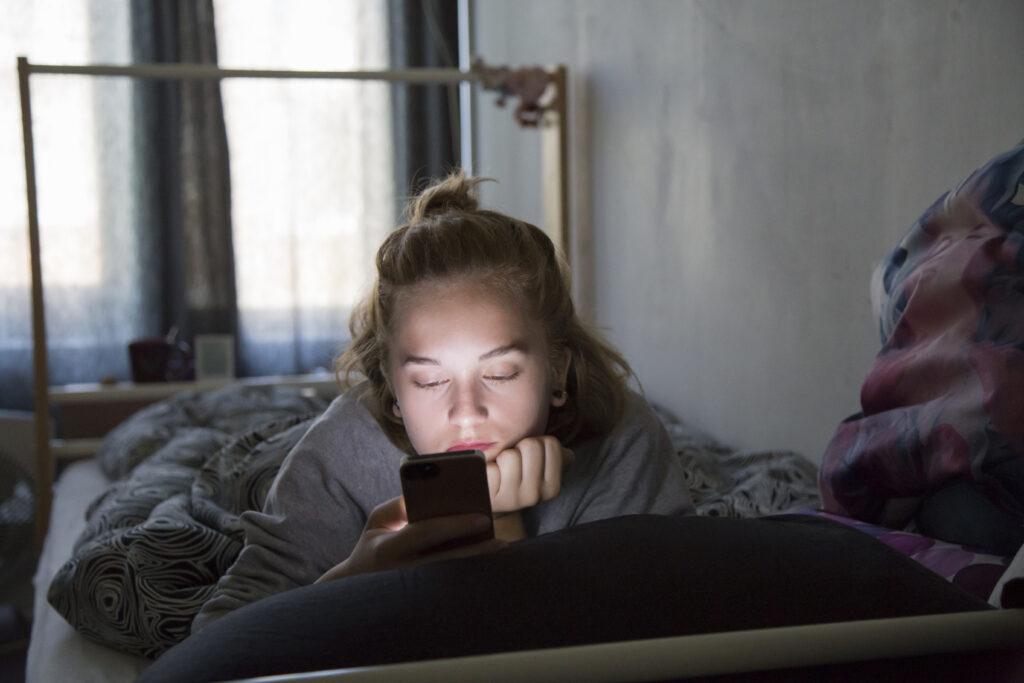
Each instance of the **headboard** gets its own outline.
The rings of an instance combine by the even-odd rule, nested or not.
[[[569,254],[567,87],[568,76],[566,67],[515,69],[488,66],[477,60],[469,70],[424,68],[376,71],[335,71],[256,69],[229,69],[206,64],[63,65],[31,64],[26,57],[18,57],[18,68],[24,148],[31,272],[36,500],[35,511],[37,548],[41,546],[47,532],[55,470],[54,461],[60,454],[52,442],[50,414],[51,408],[45,315],[44,285],[42,276],[30,86],[30,76],[34,74],[53,74],[181,81],[192,80],[219,80],[231,78],[350,80],[383,81],[411,84],[445,84],[468,83],[499,93],[499,105],[508,97],[519,98],[514,117],[522,125],[539,128],[541,140],[543,227],[568,262]]]

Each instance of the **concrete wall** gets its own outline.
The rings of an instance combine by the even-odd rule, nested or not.
[[[916,217],[939,195],[985,160],[1024,137],[1024,4],[1018,0],[903,0],[899,2],[828,0],[611,1],[479,0],[473,4],[476,53],[489,62],[518,65],[564,63],[570,67],[574,262],[581,307],[629,357],[649,397],[730,445],[741,448],[792,448],[817,461],[838,421],[859,409],[859,386],[880,344],[867,295],[870,271]],[[507,111],[495,109],[488,94],[479,97],[477,171],[501,180],[484,197],[501,209],[540,222],[539,153],[534,132],[514,130]]]

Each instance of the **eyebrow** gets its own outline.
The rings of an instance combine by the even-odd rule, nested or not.
[[[513,352],[527,353],[528,345],[522,341],[513,341],[511,343],[497,347],[479,356],[478,361],[484,361]],[[440,365],[439,361],[430,357],[414,356],[409,355],[403,361],[401,366],[414,365]]]

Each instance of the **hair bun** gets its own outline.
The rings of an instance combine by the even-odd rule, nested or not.
[[[425,188],[409,205],[406,211],[411,224],[430,217],[440,216],[455,212],[472,212],[478,210],[477,186],[486,178],[468,178],[464,171],[460,170]]]

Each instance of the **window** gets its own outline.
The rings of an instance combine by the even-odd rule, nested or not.
[[[39,75],[32,78],[33,122],[41,241],[44,245],[42,263],[47,302],[47,325],[52,345],[51,374],[71,379],[88,366],[91,377],[128,365],[123,350],[111,364],[96,364],[91,351],[109,345],[113,336],[127,333],[139,313],[137,290],[129,285],[131,264],[123,256],[130,243],[133,206],[130,192],[123,191],[133,171],[123,156],[130,142],[130,127],[122,117],[130,102],[132,84],[125,80]],[[0,26],[0,76],[7,96],[0,98],[0,242],[4,247],[0,252],[0,381],[5,387],[2,407],[28,407],[32,338],[30,306],[30,277],[22,129],[16,58],[23,55],[37,63],[127,62],[130,51],[127,3],[50,0],[27,0],[5,3],[6,20]]]
[[[294,372],[325,364],[346,338],[350,307],[372,282],[374,251],[395,222],[389,86],[385,83],[338,80],[277,80],[227,79],[221,85],[231,160],[232,212],[241,349],[251,369],[267,371],[281,366],[282,356],[294,356]],[[324,70],[374,70],[387,68],[386,3],[324,0],[297,5],[263,0],[216,0],[215,7],[219,61],[222,66]]]
[[[372,281],[373,251],[396,221],[390,87],[383,82],[228,79],[221,86],[231,156],[232,216],[239,318],[239,364],[252,374],[307,371],[327,363],[345,341],[350,307]],[[133,78],[35,75],[31,79],[36,167],[51,382],[95,381],[106,374],[128,379],[127,341],[151,330],[155,312],[139,274],[158,243],[150,241],[139,196],[147,190],[138,170],[133,127]],[[0,407],[30,407],[32,342],[29,257],[21,119],[15,58],[22,54],[36,64],[131,63],[130,4],[119,0],[17,0],[5,4],[7,18],[0,26],[0,75],[10,96],[0,99],[0,276],[0,382],[6,387]],[[222,66],[333,70],[382,69],[388,66],[387,4],[371,0],[288,2],[281,0],[214,0],[219,60]]]

